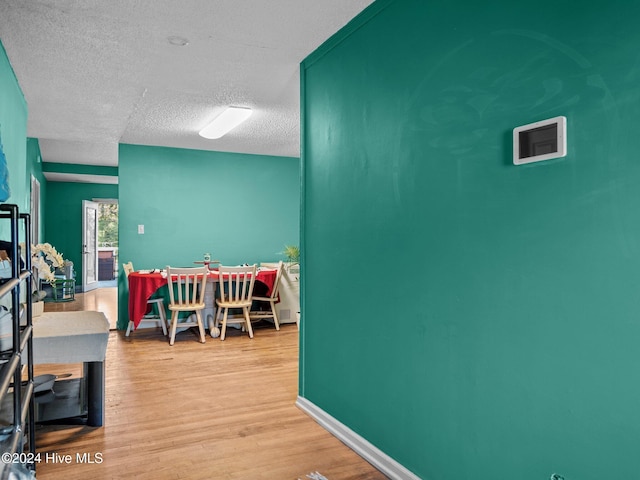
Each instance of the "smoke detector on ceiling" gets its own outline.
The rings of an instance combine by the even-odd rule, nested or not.
[[[189,40],[187,38],[179,36],[169,36],[167,39],[170,44],[176,46],[185,46],[189,44]]]

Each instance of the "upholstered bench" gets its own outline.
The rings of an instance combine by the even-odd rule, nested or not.
[[[33,318],[33,350],[34,364],[53,364],[84,363],[84,374],[82,379],[58,380],[54,385],[51,401],[37,401],[36,421],[42,422],[86,415],[86,424],[92,426],[102,426],[104,422],[105,387],[104,365],[109,334],[109,323],[103,312],[91,311],[80,311],[76,312],[47,312]]]

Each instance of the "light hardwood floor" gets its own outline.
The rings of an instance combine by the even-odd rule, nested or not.
[[[284,480],[307,479],[306,474],[317,471],[330,480],[351,479],[377,480],[387,478],[322,428],[294,405],[297,396],[298,350],[298,331],[295,324],[287,324],[277,333],[273,327],[256,329],[254,340],[233,329],[224,342],[208,337],[205,344],[199,344],[191,331],[178,334],[175,345],[171,348],[159,328],[139,330],[126,339],[121,331],[111,331],[107,349],[106,384],[106,418],[104,427],[68,426],[38,426],[36,434],[37,451],[43,454],[37,468],[37,478],[41,480],[159,479],[194,479],[236,480],[243,479]],[[41,366],[36,373],[62,373],[70,371],[70,366]],[[86,454],[95,459],[99,452],[103,463],[79,463],[76,456]],[[45,460],[53,455],[71,455],[71,465]],[[46,304],[45,309],[72,309],[71,304]]]
[[[80,310],[93,311],[102,311],[110,322],[110,329],[115,330],[117,327],[118,311],[117,304],[118,291],[117,287],[109,287],[107,288],[99,288],[85,293],[75,294],[75,301],[67,302],[45,302],[45,311],[76,311]]]

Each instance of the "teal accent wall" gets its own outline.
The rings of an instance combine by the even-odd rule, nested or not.
[[[21,212],[28,211],[30,188],[26,165],[26,140],[27,118],[27,106],[24,97],[3,46],[0,42],[0,138],[7,163],[9,178],[10,196],[4,203],[16,204]],[[7,222],[0,222],[0,238],[9,238],[10,232]]]
[[[458,0],[440,1],[396,0],[377,3],[302,63],[303,156],[302,311],[300,394],[424,479],[479,480],[501,479],[540,480],[557,473],[569,480],[639,477],[640,461],[635,451],[640,441],[640,388],[635,380],[640,367],[640,165],[637,143],[640,108],[639,3],[554,1],[521,2]],[[512,128],[560,115],[568,119],[568,157],[524,166],[512,165]]]
[[[118,177],[118,167],[113,167],[93,165],[72,164],[48,162],[43,165],[43,171],[47,172],[64,173],[91,175],[100,175]]]
[[[202,260],[204,253],[211,253],[213,258],[229,265],[280,260],[284,245],[299,243],[299,215],[300,195],[299,158],[250,155],[122,144],[119,148],[119,252],[121,262],[132,261],[136,269],[164,268],[168,265],[179,266],[195,266],[194,261]],[[126,328],[128,320],[126,283],[120,274],[119,328]],[[138,235],[138,225],[144,225],[144,235]]]
[[[64,258],[73,262],[76,275],[76,285],[82,285],[82,274],[83,260],[82,252],[83,216],[83,200],[102,199],[118,199],[118,185],[68,182],[48,182],[44,213],[45,219],[44,226],[46,234],[43,241],[50,243],[62,254]]]
[[[41,242],[45,237],[44,227],[46,212],[45,208],[47,195],[47,181],[43,173],[43,165],[38,139],[32,138],[27,138],[27,177],[29,182],[32,174],[37,179],[40,184],[40,207],[39,238]],[[31,187],[29,183],[29,192]]]

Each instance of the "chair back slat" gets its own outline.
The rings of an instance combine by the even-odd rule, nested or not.
[[[186,290],[191,292],[191,303],[200,303],[200,295],[202,298],[202,303],[204,300],[204,288],[200,289],[196,288],[197,279],[195,277],[191,277],[186,280],[192,288]],[[208,273],[206,270],[204,274],[205,279],[203,287],[206,287],[206,276]]]
[[[208,271],[207,267],[179,268],[166,267],[167,275],[170,304],[175,306],[186,307],[203,304]]]
[[[183,295],[183,291],[184,289],[179,287],[177,290],[178,300],[177,304],[184,305]],[[183,285],[186,283],[185,280],[184,275],[182,275],[178,274],[177,276],[176,283],[179,285]],[[185,287],[186,290],[189,287]]]

